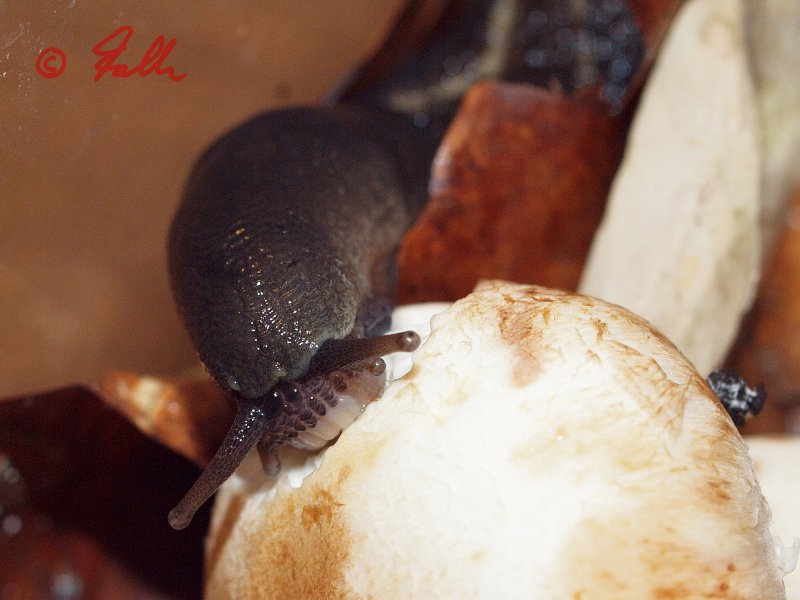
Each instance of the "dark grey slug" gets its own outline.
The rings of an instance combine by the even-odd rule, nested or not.
[[[638,27],[627,10],[613,10],[594,0],[574,10],[539,0],[469,0],[454,3],[449,25],[382,78],[339,91],[339,107],[287,109],[263,114],[232,130],[213,145],[193,168],[169,235],[169,266],[176,304],[203,363],[222,388],[238,401],[238,412],[229,433],[204,473],[168,517],[173,528],[185,528],[196,510],[225,481],[256,444],[267,471],[278,469],[274,450],[285,443],[316,448],[336,435],[346,423],[334,417],[340,409],[359,411],[348,404],[347,388],[374,387],[384,367],[380,355],[413,349],[420,342],[413,331],[385,337],[394,293],[394,256],[399,243],[427,199],[427,185],[433,154],[464,93],[475,80],[487,77],[526,82],[559,78],[565,90],[591,83],[575,75],[586,71],[588,57],[577,43],[566,54],[556,46],[559,31],[569,28],[576,39],[605,40],[612,53],[595,64],[597,73],[609,71],[611,57],[637,66],[643,52]],[[623,91],[628,76],[606,79]],[[628,32],[624,37],[607,37],[613,27]],[[419,4],[411,2],[405,10],[413,12]]]
[[[314,438],[314,430],[325,414],[335,409],[348,385],[364,386],[358,379],[382,374],[382,354],[413,350],[420,341],[414,332],[382,336],[389,324],[395,281],[394,257],[400,241],[424,203],[433,144],[420,144],[421,132],[404,116],[345,107],[285,109],[260,115],[223,136],[199,159],[189,179],[169,234],[169,274],[177,307],[203,363],[221,387],[238,400],[238,413],[226,438],[204,473],[168,517],[171,525],[179,529],[187,526],[197,508],[211,496],[257,444],[267,471],[276,471],[275,449],[283,444],[310,445],[304,431]],[[328,440],[341,429],[326,424]]]

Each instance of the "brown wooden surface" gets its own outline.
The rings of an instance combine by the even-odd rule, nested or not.
[[[599,103],[584,102],[534,87],[486,82],[473,87],[443,141],[434,166],[431,198],[423,215],[404,241],[400,254],[400,302],[458,299],[469,293],[480,278],[499,278],[566,289],[575,288],[594,233],[602,215],[608,188],[621,156],[626,128],[619,117],[610,117]]]

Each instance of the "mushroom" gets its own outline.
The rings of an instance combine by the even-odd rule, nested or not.
[[[785,598],[782,577],[787,570],[769,532],[770,515],[742,437],[704,380],[673,344],[642,319],[619,307],[589,297],[497,281],[482,283],[476,291],[433,318],[431,335],[413,356],[413,366],[322,454],[284,456],[284,471],[274,479],[262,474],[252,456],[219,493],[207,546],[207,596],[215,598],[565,598]]]

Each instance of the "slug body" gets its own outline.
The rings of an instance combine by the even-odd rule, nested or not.
[[[343,103],[333,108],[288,109],[263,114],[238,127],[214,143],[194,167],[170,232],[168,265],[176,304],[203,363],[218,383],[238,401],[237,417],[216,456],[168,519],[174,528],[186,527],[197,508],[227,479],[256,444],[267,471],[276,471],[275,449],[285,443],[316,449],[332,438],[361,410],[359,397],[375,397],[383,383],[381,354],[414,349],[419,339],[413,332],[381,337],[388,325],[394,289],[394,256],[400,241],[426,201],[430,166],[437,146],[469,85],[480,78],[551,82],[556,67],[565,90],[592,83],[583,79],[588,57],[577,42],[565,56],[557,33],[569,29],[575,39],[595,39],[608,44],[607,28],[628,32],[593,69],[601,73],[622,57],[637,66],[642,54],[638,28],[626,10],[585,3],[577,11],[532,0],[471,0],[455,3],[449,24],[376,82],[369,77],[329,97]],[[410,3],[400,21],[414,23],[418,3]],[[627,82],[627,73],[611,81],[618,87]],[[540,65],[537,56],[554,58]]]
[[[315,448],[337,434],[341,428],[325,423],[327,435],[314,433],[322,418],[344,401],[349,387],[371,391],[382,372],[381,354],[414,349],[419,340],[413,332],[379,337],[388,327],[394,289],[394,257],[400,241],[426,200],[427,177],[434,144],[420,145],[412,123],[400,116],[339,107],[286,109],[263,114],[238,127],[213,144],[194,167],[169,234],[169,267],[171,284],[178,309],[203,363],[220,386],[239,401],[238,415],[220,450],[192,489],[170,515],[172,527],[185,528],[197,508],[225,481],[257,443],[267,470],[276,470],[275,449],[285,443]]]

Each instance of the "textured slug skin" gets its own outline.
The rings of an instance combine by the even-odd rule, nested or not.
[[[398,118],[340,107],[331,109],[309,108],[278,110],[258,116],[225,135],[209,149],[193,169],[169,235],[169,266],[171,283],[178,308],[202,361],[224,389],[239,392],[244,398],[255,398],[267,393],[279,378],[292,379],[304,375],[317,348],[325,339],[378,333],[388,318],[394,287],[394,251],[425,200],[428,153],[413,150],[414,134],[410,124]]]

